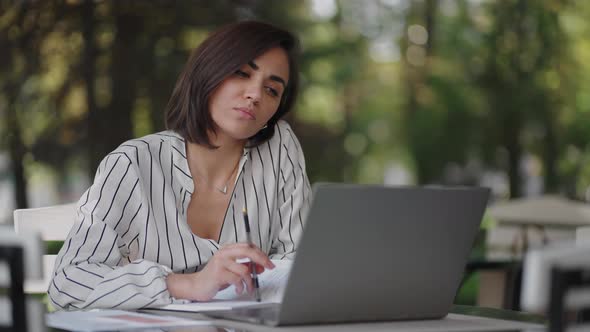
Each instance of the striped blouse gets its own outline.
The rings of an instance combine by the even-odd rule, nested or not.
[[[241,210],[246,206],[250,217],[252,240],[272,259],[293,259],[311,199],[311,190],[305,169],[305,162],[300,144],[287,123],[279,120],[273,138],[258,147],[244,149],[234,187],[218,239],[201,238],[193,233],[187,222],[186,211],[195,188],[186,157],[186,141],[173,131],[165,131],[125,142],[101,161],[93,185],[79,199],[76,220],[57,257],[52,280],[48,290],[49,299],[55,309],[66,310],[97,308],[135,309],[145,307],[153,307],[185,301],[172,298],[167,289],[165,279],[168,273],[193,273],[200,269],[216,252],[224,244],[247,241]]]

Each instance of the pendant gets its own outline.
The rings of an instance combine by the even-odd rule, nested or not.
[[[226,193],[227,195],[227,185],[226,185],[222,188],[216,188],[218,191],[225,195]]]

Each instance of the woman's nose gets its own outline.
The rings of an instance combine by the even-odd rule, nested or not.
[[[261,97],[262,89],[262,88],[255,84],[250,84],[246,89],[245,94],[245,98],[252,101],[252,103],[257,104],[259,103]]]

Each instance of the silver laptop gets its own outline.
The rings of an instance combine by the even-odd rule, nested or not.
[[[320,184],[313,187],[314,198],[286,287],[282,303],[256,307],[204,313],[213,317],[275,326],[309,324],[401,320],[442,318],[448,314],[459,286],[468,257],[478,231],[490,190],[483,188],[410,187],[392,187],[338,184]]]

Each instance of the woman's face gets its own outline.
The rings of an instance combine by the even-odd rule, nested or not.
[[[209,110],[217,128],[218,135],[222,134],[238,140],[244,140],[254,135],[265,126],[269,119],[274,115],[278,108],[287,83],[289,79],[289,67],[287,54],[282,48],[276,47],[267,51],[258,57],[244,65],[237,71],[228,77],[214,90],[209,99]]]

